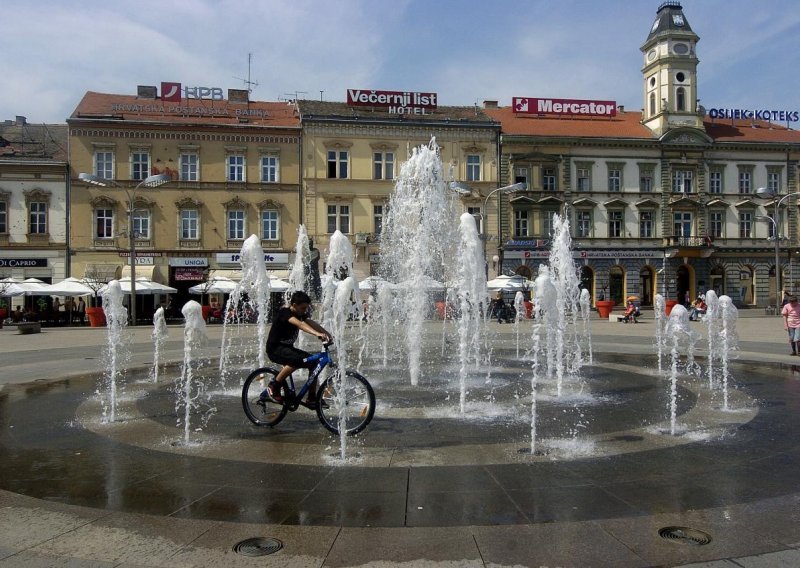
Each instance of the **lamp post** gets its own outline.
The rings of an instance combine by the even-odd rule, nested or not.
[[[79,173],[78,178],[87,183],[103,187],[120,187],[125,191],[128,202],[128,207],[127,211],[128,223],[129,254],[131,287],[130,291],[131,295],[131,322],[134,327],[137,321],[136,308],[136,276],[135,272],[136,262],[136,236],[133,225],[134,203],[138,189],[142,187],[157,187],[171,181],[172,177],[162,174],[148,176],[134,187],[130,188],[121,185],[115,181],[100,177],[92,174],[84,173]]]
[[[780,295],[782,290],[781,286],[782,276],[780,264],[780,213],[779,209],[781,204],[788,198],[796,195],[800,195],[800,192],[792,192],[778,199],[779,191],[769,188],[761,187],[756,190],[758,197],[775,199],[775,209],[773,217],[763,216],[761,217],[768,219],[772,222],[774,227],[775,249],[775,278],[776,300],[776,309],[781,299]]]

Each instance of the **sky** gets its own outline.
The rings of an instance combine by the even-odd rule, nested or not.
[[[630,110],[643,108],[640,46],[647,37],[661,0],[345,0],[5,0],[0,8],[4,25],[4,53],[0,60],[0,121],[22,115],[34,123],[60,123],[70,116],[86,91],[135,95],[137,85],[159,85],[164,80],[185,85],[244,89],[248,71],[248,53],[252,54],[253,100],[272,101],[299,98],[345,101],[347,88],[437,92],[440,105],[471,105],[492,99],[507,107],[514,96],[613,100]],[[800,11],[795,0],[681,0],[685,17],[699,37],[698,94],[705,108],[751,108],[800,111]]]

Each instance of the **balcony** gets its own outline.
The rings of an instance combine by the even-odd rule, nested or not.
[[[685,248],[690,248],[713,247],[714,243],[712,239],[708,237],[690,236],[673,236],[669,237],[666,237],[666,246]]]

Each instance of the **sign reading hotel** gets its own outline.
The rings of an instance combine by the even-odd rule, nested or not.
[[[437,109],[437,94],[426,92],[411,92],[347,89],[347,106],[364,106],[386,108],[389,114],[427,114],[428,110]]]
[[[564,116],[583,116],[612,117],[617,115],[616,101],[587,100],[540,98],[512,97],[512,106],[516,114]]]

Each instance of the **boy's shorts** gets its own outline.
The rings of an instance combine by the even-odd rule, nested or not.
[[[297,368],[307,367],[308,365],[302,360],[310,356],[310,353],[290,345],[279,344],[267,350],[267,354],[271,361],[283,365],[288,365]]]

